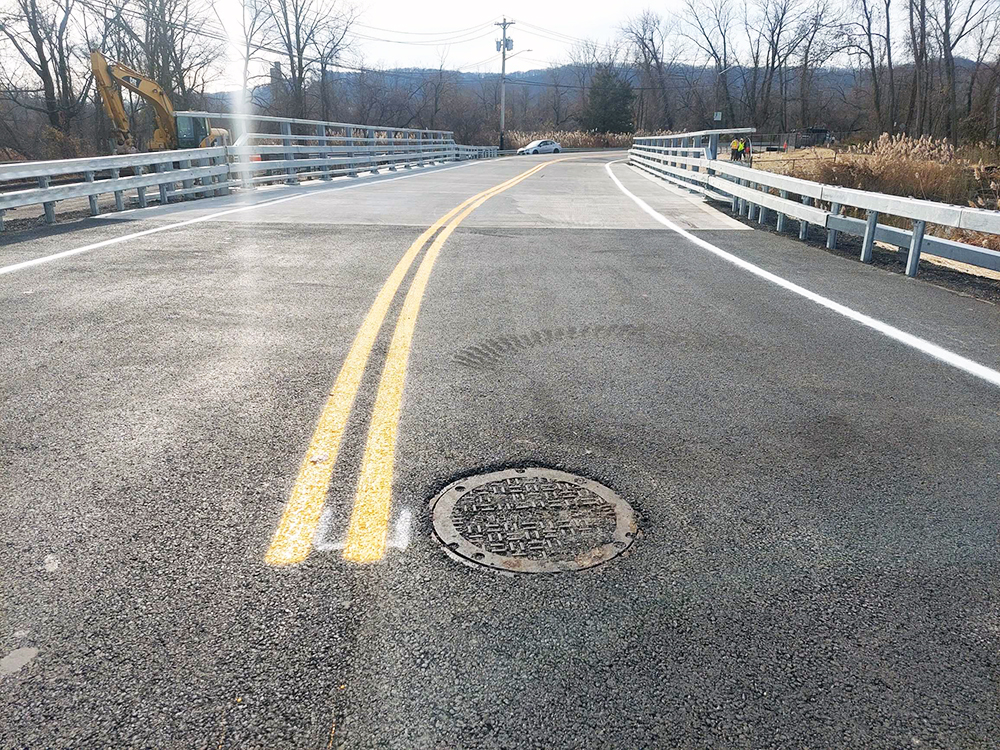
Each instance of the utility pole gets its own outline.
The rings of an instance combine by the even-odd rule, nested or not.
[[[504,150],[505,112],[506,53],[513,49],[513,40],[507,37],[507,27],[514,25],[515,21],[507,21],[505,15],[502,22],[496,22],[494,25],[502,27],[502,39],[497,41],[497,51],[502,52],[501,90],[500,113],[500,135],[499,146],[500,150]]]

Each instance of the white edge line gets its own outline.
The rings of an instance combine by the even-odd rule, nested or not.
[[[427,174],[434,174],[454,169],[468,167],[487,160],[473,160],[468,163],[424,171],[383,179],[373,178],[350,184],[314,190],[276,199],[228,209],[214,213],[105,240],[88,245],[17,263],[0,268],[0,275],[8,274],[31,267],[138,238],[211,220],[227,215],[273,205],[315,195],[322,192],[333,192],[383,184]]]
[[[1000,386],[1000,372],[876,319],[829,299],[765,270],[722,249],[688,232],[664,217],[627,189],[613,173],[611,165],[620,161],[605,163],[605,169],[616,186],[645,212],[657,221],[696,245],[741,268],[759,277],[882,334],[956,368],[980,378],[994,385]]]

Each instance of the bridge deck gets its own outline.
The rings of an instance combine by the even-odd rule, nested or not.
[[[608,155],[489,161],[152,208],[1,239],[3,268],[108,241],[114,243],[0,274],[2,400],[0,675],[3,746],[352,747],[543,747],[986,746],[998,736],[998,574],[1000,413],[993,374],[1000,366],[997,307],[853,262],[744,225],[619,163],[609,169],[625,189],[721,255],[664,226],[620,190],[605,168]],[[449,559],[432,538],[428,500],[454,479],[481,471],[528,465],[555,467],[603,482],[636,508],[641,534],[627,556],[582,573],[511,578],[471,569]],[[421,231],[468,198],[553,161],[480,205],[441,244],[404,350],[391,344],[407,291],[419,284],[420,253],[384,311],[335,455],[309,453],[318,420],[380,289]],[[391,358],[407,355],[398,430],[378,433],[395,447],[393,464],[372,476],[392,483],[385,549],[374,563],[345,560],[372,423],[392,417]],[[303,467],[312,460],[335,463],[322,514],[308,532],[309,558],[291,566],[264,562]],[[808,290],[818,301],[733,263],[732,257]]]

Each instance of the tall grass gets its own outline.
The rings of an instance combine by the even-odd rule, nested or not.
[[[833,160],[820,165],[818,172],[821,181],[841,186],[962,205],[966,204],[976,196],[977,188],[972,171],[966,161],[958,157],[952,144],[927,137],[913,138],[902,135],[892,136],[884,134],[878,139],[859,146],[853,146]]]
[[[626,149],[632,146],[632,134],[605,134],[582,131],[535,131],[531,132],[515,131],[507,131],[506,136],[505,148],[518,149],[535,140],[553,140],[560,143],[563,148],[617,148]]]

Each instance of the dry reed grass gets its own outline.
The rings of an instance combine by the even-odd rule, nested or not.
[[[507,131],[505,148],[518,149],[535,140],[549,139],[560,143],[563,148],[616,148],[626,149],[632,146],[632,134],[606,134],[581,131],[537,131],[531,132]]]

